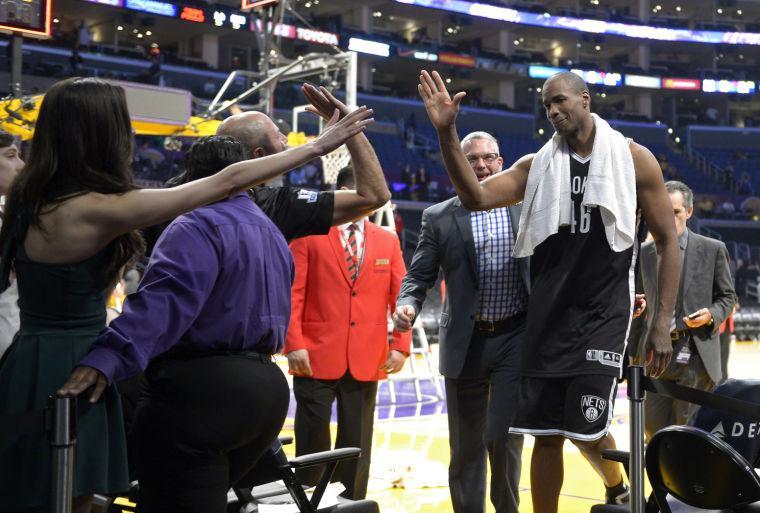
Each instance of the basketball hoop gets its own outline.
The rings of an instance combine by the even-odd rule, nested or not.
[[[342,145],[335,150],[321,157],[323,171],[324,183],[329,184],[335,184],[340,170],[347,166],[350,162],[351,158],[350,154],[346,146]]]

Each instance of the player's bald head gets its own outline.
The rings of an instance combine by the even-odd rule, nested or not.
[[[565,71],[554,74],[545,81],[542,91],[553,86],[559,86],[566,91],[571,91],[579,95],[584,92],[588,92],[588,87],[584,80],[578,75],[570,71]]]

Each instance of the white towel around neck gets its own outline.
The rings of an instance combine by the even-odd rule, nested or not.
[[[599,207],[608,242],[613,251],[619,252],[630,248],[634,242],[637,199],[636,192],[635,170],[628,140],[600,117],[591,113],[596,128],[591,160],[582,205],[589,207]],[[570,225],[571,219],[570,167],[570,150],[564,138],[556,133],[535,155],[529,172],[514,253],[515,257],[526,257],[532,255],[536,247],[550,236],[557,233],[560,226]]]

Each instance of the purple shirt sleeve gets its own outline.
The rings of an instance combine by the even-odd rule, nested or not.
[[[127,378],[144,370],[150,360],[173,347],[190,327],[205,303],[215,284],[220,265],[213,234],[203,232],[197,223],[176,222],[169,226],[158,241],[144,277],[137,292],[127,298],[122,315],[114,320],[99,336],[88,353],[78,364],[98,369],[110,382]]]

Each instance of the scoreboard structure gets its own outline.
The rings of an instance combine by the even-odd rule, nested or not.
[[[51,8],[52,0],[0,0],[0,32],[21,34],[26,37],[46,38],[50,36],[51,32]]]

